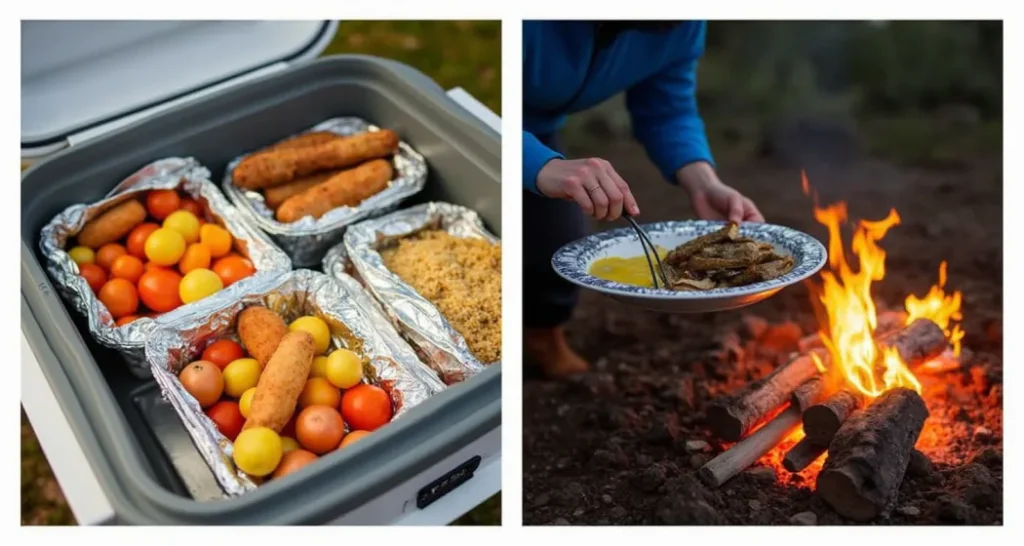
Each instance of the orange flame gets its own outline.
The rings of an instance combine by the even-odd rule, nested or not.
[[[814,290],[824,311],[821,337],[831,356],[832,368],[847,386],[872,399],[893,388],[906,387],[921,393],[921,385],[894,348],[880,348],[874,338],[877,321],[877,311],[871,292],[872,283],[884,280],[886,252],[877,244],[891,228],[899,224],[900,217],[894,208],[885,219],[878,221],[860,221],[854,229],[850,248],[859,262],[856,272],[847,260],[842,237],[842,225],[848,222],[846,202],[840,202],[823,208],[814,205],[814,218],[828,229],[829,267],[821,272],[821,285]],[[930,318],[943,329],[958,356],[963,332],[957,322],[961,320],[961,293],[957,291],[949,295],[945,294],[946,266],[944,261],[940,269],[939,281],[923,299],[908,295],[905,304],[908,314],[907,324],[918,318]],[[806,174],[801,171],[801,183],[804,194],[812,193]],[[825,366],[816,358],[816,365],[820,370]]]
[[[958,322],[962,320],[961,306],[962,296],[961,291],[954,291],[951,295],[946,295],[944,288],[947,278],[947,265],[944,260],[940,265],[938,283],[932,287],[924,297],[920,299],[913,295],[908,295],[905,301],[905,307],[908,314],[907,323],[908,325],[918,318],[926,318],[935,322],[945,333],[953,347],[954,356],[960,356],[961,342],[964,332]]]

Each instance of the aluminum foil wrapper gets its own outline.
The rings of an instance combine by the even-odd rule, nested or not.
[[[443,229],[455,237],[482,238],[500,245],[500,240],[487,231],[477,213],[467,208],[446,203],[426,203],[353,225],[344,236],[344,243],[329,250],[323,262],[324,271],[333,276],[342,276],[351,271],[368,288],[403,335],[418,349],[423,360],[434,369],[446,384],[459,382],[483,370],[485,366],[499,363],[481,363],[470,350],[464,338],[455,330],[434,305],[417,293],[414,289],[385,267],[378,249],[395,241],[425,229]]]
[[[133,374],[142,377],[149,376],[149,368],[145,361],[144,347],[147,336],[157,323],[192,313],[196,304],[184,305],[155,319],[143,317],[118,328],[106,307],[101,303],[80,274],[78,266],[65,251],[69,241],[90,221],[110,209],[130,199],[138,198],[150,190],[177,189],[195,199],[203,209],[208,220],[220,224],[230,232],[235,240],[235,249],[250,259],[257,270],[257,274],[226,288],[210,298],[234,299],[247,281],[265,274],[274,276],[291,269],[291,261],[268,237],[246,221],[237,208],[233,207],[209,178],[209,171],[192,158],[166,158],[147,165],[121,182],[102,200],[96,203],[72,205],[59,214],[42,229],[40,247],[47,260],[46,268],[64,297],[81,313],[87,317],[90,331],[96,340],[123,353]]]
[[[232,458],[232,442],[221,434],[196,401],[183,387],[177,375],[186,366],[199,358],[203,350],[214,341],[225,338],[238,339],[235,330],[237,317],[243,309],[256,305],[268,307],[289,322],[301,316],[312,315],[324,319],[331,331],[333,348],[348,348],[363,357],[365,380],[384,389],[391,398],[396,419],[445,387],[394,329],[363,288],[352,277],[333,278],[318,272],[302,269],[285,273],[276,277],[262,277],[261,282],[249,285],[249,291],[230,302],[221,299],[197,302],[201,309],[173,323],[163,323],[153,332],[146,346],[146,357],[163,394],[181,418],[194,442],[228,496],[237,496],[256,487],[255,481],[235,467]]]
[[[288,224],[278,222],[259,191],[246,190],[233,185],[232,174],[235,168],[245,156],[238,157],[228,165],[223,183],[225,193],[250,221],[266,232],[289,255],[296,267],[314,267],[320,264],[325,252],[332,246],[341,242],[346,227],[364,219],[394,210],[405,199],[421,191],[425,184],[428,170],[425,159],[405,142],[399,142],[399,152],[392,159],[397,175],[384,190],[354,207],[340,207],[332,210],[317,220],[309,216]],[[380,129],[362,119],[351,117],[344,117],[327,120],[303,132],[329,131],[346,136]]]

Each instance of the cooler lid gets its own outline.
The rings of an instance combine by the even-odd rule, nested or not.
[[[323,21],[22,21],[21,93],[22,111],[21,137],[22,149],[62,147],[69,135],[98,127],[202,90],[275,65],[317,56],[333,38],[337,22]]]

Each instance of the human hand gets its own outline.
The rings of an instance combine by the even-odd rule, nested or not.
[[[701,162],[684,166],[677,174],[680,184],[689,194],[694,212],[700,219],[711,220],[727,220],[738,223],[745,222],[764,222],[764,217],[753,202],[735,189],[721,182],[709,164]]]
[[[536,183],[539,192],[547,197],[575,201],[586,214],[600,220],[615,220],[622,216],[624,208],[632,216],[639,216],[639,209],[629,187],[607,161],[597,158],[572,160],[553,159],[544,165],[538,173]]]

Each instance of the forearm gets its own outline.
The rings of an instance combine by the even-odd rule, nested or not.
[[[706,161],[698,160],[684,165],[676,170],[674,178],[677,184],[684,188],[689,193],[708,187],[720,181],[712,164]]]

